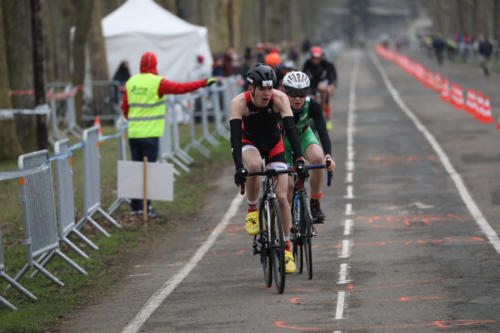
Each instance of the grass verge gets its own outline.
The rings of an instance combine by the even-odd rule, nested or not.
[[[83,233],[99,246],[100,251],[94,251],[76,238],[70,238],[91,257],[88,261],[64,246],[62,251],[88,272],[87,277],[78,273],[59,258],[55,257],[47,266],[47,269],[65,283],[65,287],[58,287],[44,276],[40,274],[33,278],[29,278],[29,272],[19,282],[39,298],[33,302],[13,288],[3,292],[6,282],[0,282],[1,294],[20,310],[11,311],[0,305],[0,332],[45,332],[49,327],[54,327],[63,316],[97,298],[121,277],[127,268],[127,263],[135,253],[140,253],[144,245],[153,243],[170,231],[177,221],[193,218],[203,202],[203,198],[208,196],[212,185],[207,181],[216,175],[220,167],[231,164],[230,144],[221,138],[219,147],[205,146],[211,150],[211,158],[207,159],[193,150],[189,153],[195,160],[188,173],[183,172],[176,180],[174,186],[174,202],[152,202],[155,209],[167,217],[162,220],[151,220],[145,224],[137,217],[129,217],[129,207],[125,203],[112,215],[124,228],[118,229],[101,219],[96,219],[112,234],[108,239],[89,226],[84,226]],[[26,262],[26,250],[23,244],[24,234],[22,207],[18,198],[20,193],[18,179],[1,182],[0,199],[0,217],[6,272],[13,278]],[[109,140],[100,146],[101,160],[101,184],[102,192],[101,201],[105,209],[116,199],[116,175],[118,152],[116,140]],[[73,157],[73,176],[77,220],[82,216],[83,198],[83,168],[82,151],[76,151]],[[17,169],[16,161],[1,161],[0,170],[12,170]],[[181,126],[180,131],[182,148],[189,142],[188,128]],[[113,133],[114,128],[104,128],[104,134]],[[202,130],[197,128],[198,134]]]

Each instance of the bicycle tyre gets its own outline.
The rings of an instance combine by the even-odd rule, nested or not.
[[[273,279],[272,278],[273,269],[272,268],[271,250],[269,247],[269,235],[268,231],[263,227],[267,224],[268,212],[266,206],[266,202],[263,202],[260,207],[259,212],[259,225],[260,233],[259,231],[261,247],[260,252],[261,263],[263,268],[264,278],[266,287],[271,287]]]
[[[303,269],[303,255],[302,238],[301,223],[300,218],[301,214],[300,207],[300,202],[297,208],[298,210],[299,222],[296,218],[297,214],[295,210],[296,209],[295,204],[295,200],[292,200],[292,205],[291,209],[292,215],[292,224],[294,227],[296,232],[294,236],[293,243],[293,253],[298,273],[302,273]]]
[[[271,230],[270,234],[271,254],[274,278],[275,283],[278,293],[283,294],[285,287],[285,258],[284,247],[285,249],[284,233],[281,218],[277,201],[274,198],[271,202]]]
[[[311,214],[309,208],[307,197],[306,195],[302,195],[300,198],[301,215],[302,221],[301,225],[302,251],[308,275],[308,280],[312,279],[313,275],[312,245],[312,221]]]

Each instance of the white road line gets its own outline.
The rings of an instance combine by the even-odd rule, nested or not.
[[[347,193],[345,197],[344,195],[344,198],[349,199],[353,199],[355,198],[353,194],[353,187],[352,185],[348,185],[347,188]]]
[[[352,228],[352,219],[346,219],[345,221],[344,232],[344,236],[349,236],[351,234]]]
[[[349,258],[351,254],[352,245],[350,240],[346,239],[342,241],[341,252],[341,253],[339,256],[339,258],[344,259]]]
[[[347,263],[342,263],[340,266],[339,275],[339,279],[337,283],[338,284],[346,284],[350,282],[349,275],[350,265]]]
[[[498,235],[488,222],[483,216],[481,211],[471,196],[460,175],[455,169],[451,163],[447,155],[432,134],[428,131],[426,127],[406,105],[401,98],[398,91],[394,87],[388,78],[378,59],[374,56],[373,52],[369,52],[369,56],[374,63],[380,73],[387,88],[398,105],[407,115],[413,122],[416,127],[424,136],[430,144],[439,158],[441,162],[453,181],[462,199],[481,230],[486,236],[498,254],[500,254],[500,241]]]
[[[347,203],[345,209],[345,214],[346,216],[350,216],[353,215],[352,209],[352,205],[351,203]]]
[[[345,292],[343,291],[339,291],[337,297],[337,304],[336,308],[335,317],[336,320],[343,319],[344,310],[345,298]]]
[[[353,181],[353,172],[348,172],[346,176],[346,178],[345,182],[348,183],[352,183]]]
[[[352,161],[347,161],[346,163],[346,167],[347,171],[352,171],[350,172],[354,171],[354,162]]]
[[[127,325],[122,332],[127,333],[137,332],[150,316],[160,305],[176,288],[189,274],[213,245],[220,234],[222,233],[229,222],[236,214],[239,206],[244,197],[238,193],[231,203],[229,208],[222,219],[203,244],[196,252],[189,261],[176,275],[171,278],[159,289],[152,295],[134,318]]]

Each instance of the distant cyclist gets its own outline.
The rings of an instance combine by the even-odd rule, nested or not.
[[[291,144],[295,157],[293,161],[298,174],[305,179],[308,175],[303,159],[292,113],[288,99],[284,93],[272,88],[277,80],[274,70],[269,66],[262,64],[257,64],[248,71],[247,78],[249,85],[249,90],[234,97],[231,102],[230,111],[231,142],[233,159],[236,167],[235,182],[239,187],[246,183],[246,191],[248,206],[248,211],[245,221],[246,231],[253,236],[259,232],[259,215],[257,206],[258,202],[260,177],[250,177],[247,182],[248,172],[256,172],[261,170],[263,157],[267,166],[280,170],[287,169],[281,132],[278,122],[282,120],[285,132]],[[275,189],[283,225],[286,244],[285,255],[285,266],[286,273],[293,273],[295,269],[295,263],[290,247],[291,212],[287,196],[288,177],[285,173],[276,177],[275,182]]]
[[[331,130],[332,126],[330,121],[331,115],[331,111],[329,97],[334,94],[337,83],[337,73],[334,64],[325,59],[322,49],[318,46],[311,47],[310,53],[311,57],[305,63],[302,71],[308,75],[311,83],[311,93],[321,105],[327,122],[327,129]]]
[[[326,127],[320,104],[307,96],[310,88],[310,81],[308,77],[305,73],[298,71],[293,71],[286,74],[282,81],[283,88],[288,97],[294,116],[295,123],[301,145],[302,153],[309,164],[325,164],[327,159],[331,161],[328,171],[333,171],[335,167],[335,163],[331,155],[331,144]],[[310,170],[310,179],[311,195],[310,208],[314,223],[324,223],[326,217],[320,207],[319,201],[323,196],[321,189],[324,175],[324,171],[320,169]],[[291,155],[291,147],[287,137],[283,138],[287,163],[291,164],[292,160]],[[320,146],[318,140],[309,126],[312,118],[315,123],[317,132],[320,138],[323,149]]]

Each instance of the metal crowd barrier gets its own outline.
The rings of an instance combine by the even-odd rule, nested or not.
[[[9,284],[25,295],[30,299],[37,300],[37,297],[35,296],[16,281],[6,274],[4,266],[4,260],[2,244],[2,235],[0,229],[0,277],[4,280]],[[16,310],[18,309],[4,298],[0,296],[0,301],[3,305],[12,310]]]
[[[60,239],[81,256],[88,259],[88,255],[84,252],[68,239],[69,234],[74,233],[93,249],[98,250],[98,246],[96,245],[79,231],[76,227],[75,222],[75,211],[73,187],[73,176],[71,150],[69,139],[64,139],[55,143],[55,154],[65,156],[65,158],[58,159],[55,161],[56,169],[56,179],[58,216],[59,226],[58,230]]]
[[[18,163],[19,169],[30,169],[43,167],[43,170],[38,173],[21,178],[21,198],[23,209],[25,237],[24,243],[27,248],[27,263],[16,276],[14,280],[19,281],[29,269],[32,267],[39,271],[55,283],[61,286],[65,284],[44,268],[35,258],[42,255],[41,260],[46,256],[52,253],[56,254],[80,273],[88,274],[72,260],[60,251],[60,240],[58,236],[55,204],[49,155],[47,150],[43,150],[19,156]]]
[[[98,212],[116,227],[121,228],[121,225],[116,221],[105,211],[101,208],[100,191],[100,169],[99,138],[98,128],[94,126],[83,131],[84,155],[84,206],[83,211],[85,216],[77,223],[76,228],[79,229],[89,221],[94,227],[107,237],[111,237],[109,233],[92,218],[94,214]]]

